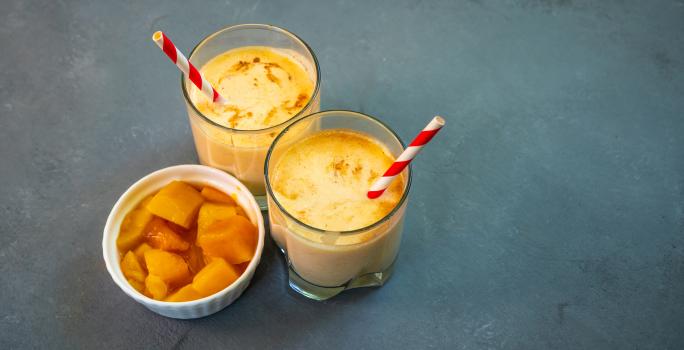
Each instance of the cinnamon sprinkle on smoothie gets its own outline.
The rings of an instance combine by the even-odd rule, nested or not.
[[[272,48],[255,46],[238,48],[227,51],[213,58],[200,69],[203,74],[222,96],[230,102],[227,106],[220,106],[211,101],[193,86],[191,90],[191,99],[202,113],[215,122],[231,128],[247,130],[261,129],[280,124],[291,118],[305,107],[313,93],[314,85],[303,66],[293,58]],[[290,106],[290,101],[296,101]]]

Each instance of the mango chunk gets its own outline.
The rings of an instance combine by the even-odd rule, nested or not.
[[[181,302],[194,300],[199,299],[203,297],[199,292],[195,290],[192,284],[188,284],[169,296],[167,298],[165,301],[172,302]]]
[[[198,191],[190,185],[180,181],[173,181],[159,191],[146,206],[151,213],[181,226],[187,229],[191,226],[192,222],[204,199]]]
[[[167,296],[168,290],[168,286],[164,280],[160,277],[152,274],[147,276],[145,280],[145,284],[146,290],[152,297],[152,298],[157,300],[161,300]]]
[[[141,243],[136,249],[135,247],[134,253],[140,263],[145,269],[147,268],[145,262],[144,257],[144,253],[149,250],[153,249],[151,246],[146,243]]]
[[[121,263],[121,268],[123,273],[126,278],[135,280],[139,282],[144,282],[147,274],[143,269],[133,251],[128,251],[125,255]]]
[[[144,229],[152,218],[152,214],[146,209],[145,205],[151,201],[152,197],[148,197],[135,209],[126,215],[121,225],[119,234],[117,238],[117,246],[120,251],[127,251],[134,248],[136,246],[143,240]]]
[[[145,289],[145,283],[132,279],[128,279],[129,284],[140,293],[144,293]]]
[[[210,225],[205,229],[198,231],[197,243],[203,250],[205,254],[216,257],[221,257],[227,260],[231,264],[239,264],[252,259],[256,248],[257,240],[256,227],[249,220],[242,216],[234,215],[225,220],[219,221]]]
[[[198,231],[205,229],[212,224],[218,221],[226,220],[232,216],[237,215],[236,207],[224,204],[218,204],[205,202],[201,207],[199,211],[198,220]]]
[[[219,203],[227,204],[233,206],[237,205],[235,201],[232,197],[227,194],[216,189],[210,186],[206,186],[202,188],[201,195],[207,200]]]
[[[168,251],[184,251],[189,248],[190,244],[168,226],[162,218],[154,217],[147,227],[145,234],[145,238],[149,245],[156,248]]]
[[[201,270],[193,279],[192,285],[197,292],[203,296],[209,296],[225,288],[234,282],[239,276],[235,268],[222,259],[216,259]]]
[[[169,285],[174,285],[178,286],[188,283],[191,277],[187,264],[182,257],[176,254],[157,249],[152,249],[144,253],[146,264],[150,275],[154,275],[160,278]]]

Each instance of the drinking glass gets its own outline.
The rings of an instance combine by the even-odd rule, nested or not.
[[[323,111],[301,118],[283,130],[272,143],[266,159],[265,172],[270,230],[272,237],[284,255],[289,268],[289,285],[296,291],[310,298],[320,300],[327,299],[347,289],[359,287],[382,286],[392,274],[402,235],[404,217],[411,180],[410,165],[400,175],[404,182],[403,194],[399,202],[385,217],[366,227],[350,231],[327,231],[307,225],[285,209],[274,195],[273,184],[276,166],[283,155],[288,149],[307,137],[319,131],[339,129],[350,130],[367,135],[386,147],[396,160],[404,148],[402,141],[390,128],[375,118],[360,113],[348,111]]]
[[[200,163],[226,171],[241,181],[256,198],[262,210],[266,209],[263,170],[266,154],[270,145],[278,133],[297,119],[319,110],[320,92],[320,71],[317,59],[311,48],[301,39],[285,29],[265,24],[243,24],[225,28],[204,38],[190,53],[189,60],[197,67],[201,67],[215,57],[231,49],[248,46],[263,46],[271,48],[293,59],[301,65],[308,74],[315,86],[312,95],[302,110],[283,123],[258,130],[244,130],[232,128],[216,123],[199,111],[190,97],[190,89],[194,88],[191,82],[183,75],[181,79],[181,87],[186,103],[191,129]]]

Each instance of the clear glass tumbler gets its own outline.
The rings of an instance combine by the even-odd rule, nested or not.
[[[310,298],[320,300],[327,299],[347,289],[383,285],[393,272],[394,263],[399,249],[403,227],[403,222],[411,180],[411,171],[409,166],[401,174],[404,181],[403,195],[393,210],[382,219],[366,227],[351,231],[336,232],[323,230],[307,225],[285,210],[274,195],[272,182],[275,175],[273,171],[280,158],[288,148],[310,135],[323,130],[338,129],[352,130],[368,135],[387,147],[395,158],[403,151],[404,145],[397,135],[386,125],[374,118],[360,113],[348,111],[325,111],[310,115],[296,121],[282,131],[271,145],[266,159],[265,172],[270,230],[272,237],[284,255],[289,269],[289,285],[299,293]]]
[[[262,209],[266,209],[263,170],[266,154],[271,144],[279,132],[296,120],[319,110],[320,94],[320,71],[317,59],[311,48],[301,39],[285,29],[265,24],[243,24],[225,28],[204,38],[190,53],[189,59],[198,69],[215,57],[231,49],[248,46],[266,46],[295,59],[305,69],[314,84],[314,89],[311,97],[302,110],[283,123],[259,130],[245,130],[235,129],[216,123],[199,111],[194,104],[190,97],[191,82],[182,76],[180,85],[184,95],[195,145],[200,163],[229,172],[246,185],[256,198]]]

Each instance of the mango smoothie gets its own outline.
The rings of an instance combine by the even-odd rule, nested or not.
[[[367,191],[373,181],[383,174],[395,159],[385,146],[367,134],[347,129],[330,129],[314,133],[288,147],[271,166],[269,178],[273,194],[283,211],[309,227],[291,223],[270,199],[269,210],[272,236],[281,249],[285,251],[290,264],[295,273],[307,282],[316,286],[329,287],[348,286],[361,276],[387,271],[395,260],[400,244],[405,204],[401,205],[391,218],[378,225],[372,226],[388,216],[402,200],[407,182],[404,174],[398,177],[380,198],[368,199]]]
[[[193,106],[189,106],[191,127],[200,163],[227,171],[239,179],[256,195],[264,195],[263,167],[267,150],[276,135],[289,120],[298,115],[318,110],[318,96],[315,92],[315,69],[301,55],[294,51],[263,46],[246,46],[228,50],[213,57],[200,68],[201,73],[229,103],[224,105],[215,104],[193,85],[186,87]]]

